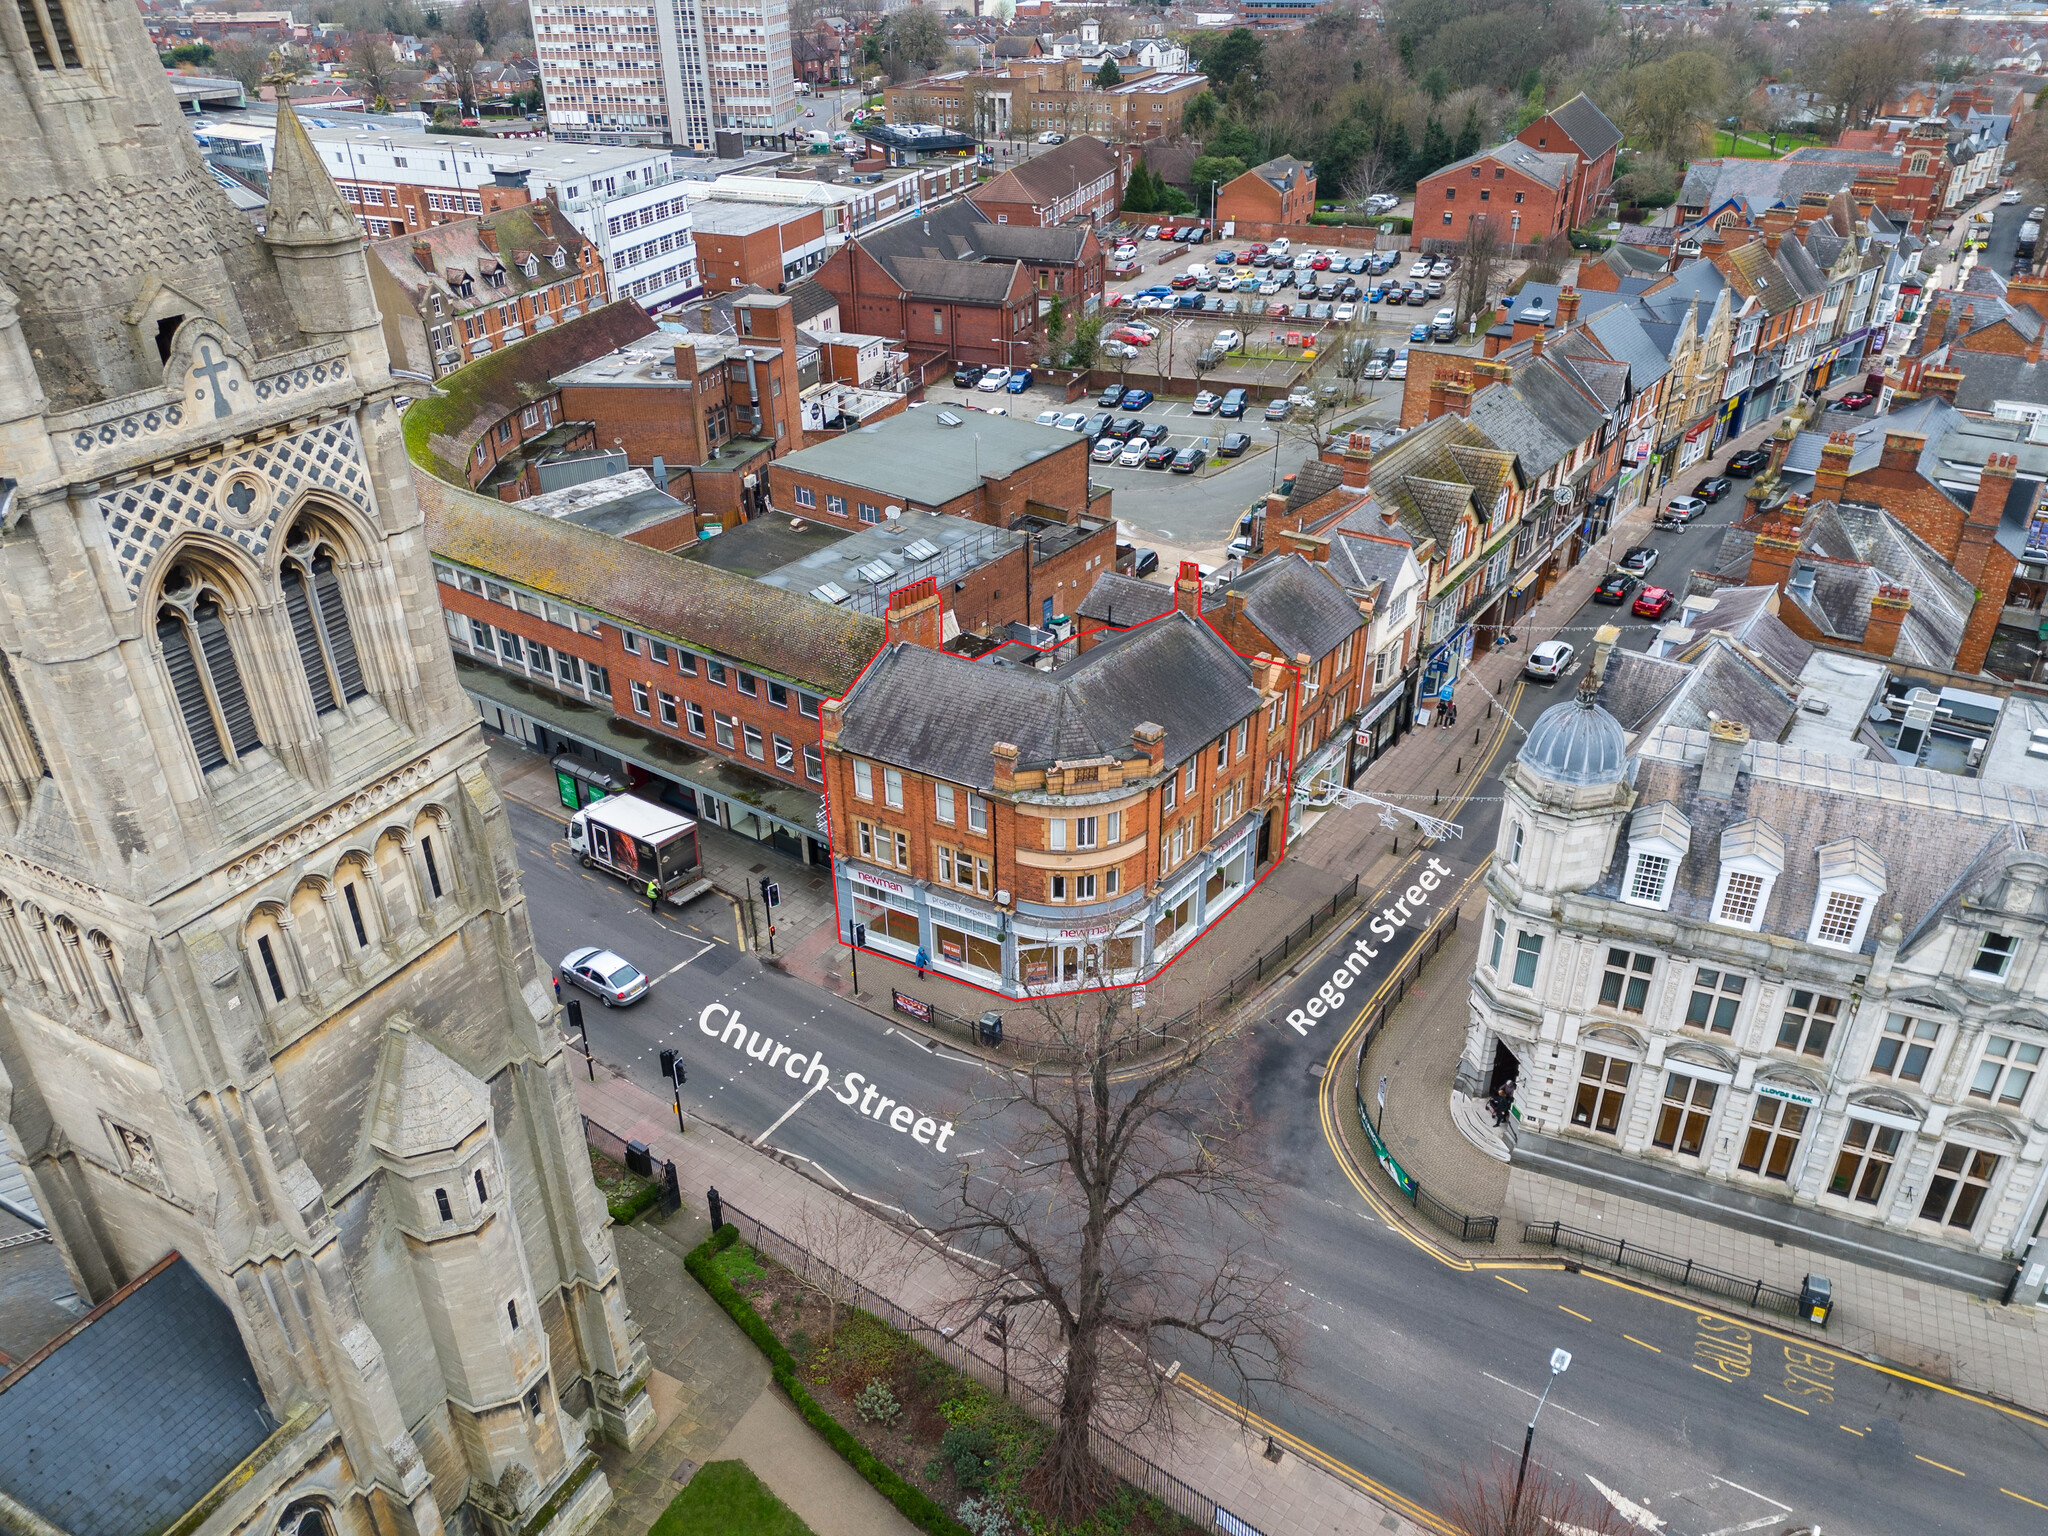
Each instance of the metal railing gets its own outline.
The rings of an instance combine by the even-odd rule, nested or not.
[[[1397,974],[1392,991],[1381,1000],[1359,1041],[1354,1095],[1359,1118],[1375,1156],[1397,1194],[1440,1229],[1464,1242],[1495,1244],[1499,1218],[1495,1215],[1472,1216],[1459,1211],[1428,1191],[1397,1159],[1386,1145],[1367,1090],[1368,1074],[1366,1065],[1368,1052],[1393,1010],[1402,1003],[1411,984],[1459,926],[1460,909],[1452,905],[1415,947]]]
[[[727,1201],[722,1212],[754,1249],[808,1280],[812,1275],[829,1275],[833,1292],[910,1337],[937,1356],[988,1385],[999,1380],[1009,1395],[1028,1400],[1046,1414],[1057,1413],[1057,1401],[1009,1373],[1002,1357],[992,1359],[974,1344],[987,1342],[977,1317],[964,1326],[947,1329],[918,1317]],[[1206,1529],[1228,1529],[1261,1536],[1253,1527],[1198,1490],[1098,1428],[1091,1431],[1095,1458],[1122,1481],[1157,1499],[1176,1514]]]
[[[1307,920],[1237,973],[1225,986],[1220,996],[1220,1002],[1231,1003],[1281,970],[1289,959],[1306,949],[1316,933],[1356,899],[1359,885],[1359,875],[1355,875],[1324,904],[1310,914]]]
[[[674,1214],[681,1206],[678,1174],[673,1161],[655,1161],[645,1144],[632,1143],[586,1116],[581,1116],[587,1145],[637,1176],[649,1179],[658,1189],[660,1211],[663,1218]],[[635,1145],[649,1159],[645,1173],[633,1166]]]
[[[1523,1232],[1524,1243],[1553,1247],[1587,1255],[1619,1267],[1630,1268],[1676,1285],[1706,1291],[1750,1308],[1792,1317],[1803,1316],[1798,1292],[1768,1285],[1765,1281],[1730,1274],[1616,1238],[1577,1229],[1558,1222],[1528,1223]]]

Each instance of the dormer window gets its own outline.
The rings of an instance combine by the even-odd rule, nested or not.
[[[1629,858],[1620,898],[1627,904],[1649,907],[1662,911],[1669,908],[1677,870],[1689,849],[1690,824],[1671,802],[1661,802],[1638,809],[1629,821]]]
[[[1853,836],[1817,850],[1820,879],[1808,935],[1809,943],[1854,951],[1862,946],[1875,903],[1888,884],[1885,866],[1869,846]]]
[[[556,270],[564,270],[567,264],[565,247],[557,246],[551,256],[551,266]]]
[[[1752,818],[1723,831],[1720,846],[1720,871],[1713,909],[1713,922],[1754,932],[1760,928],[1773,888],[1784,867],[1784,842],[1774,829]]]
[[[537,278],[540,269],[538,259],[530,254],[522,265],[523,272],[529,279]]]
[[[1983,935],[1975,958],[1970,969],[1971,975],[1997,978],[2006,976],[2018,939],[2009,935],[1988,933]]]

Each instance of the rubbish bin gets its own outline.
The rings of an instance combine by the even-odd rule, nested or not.
[[[645,1142],[635,1140],[628,1142],[626,1156],[626,1165],[629,1171],[644,1177],[652,1177],[653,1170],[650,1149]]]
[[[1810,1274],[1804,1277],[1799,1296],[1799,1303],[1802,1315],[1813,1324],[1825,1328],[1832,1309],[1832,1287],[1830,1278]]]
[[[983,1014],[977,1022],[977,1035],[982,1044],[992,1046],[998,1046],[1002,1043],[1003,1019],[999,1012],[990,1011]]]

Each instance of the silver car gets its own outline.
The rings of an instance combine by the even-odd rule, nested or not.
[[[611,951],[595,947],[585,947],[573,951],[563,958],[559,970],[560,977],[591,993],[607,1008],[632,1003],[647,994],[650,984],[645,974]]]

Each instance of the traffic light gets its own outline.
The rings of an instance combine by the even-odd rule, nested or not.
[[[852,928],[852,947],[856,949],[862,949],[866,947],[867,932],[866,925],[861,923],[853,923]]]
[[[760,884],[764,905],[771,910],[779,906],[779,885],[773,880],[765,876],[760,879]]]
[[[676,1058],[676,1051],[669,1049],[662,1049],[659,1054],[660,1070],[665,1079],[673,1082],[675,1078]]]

